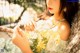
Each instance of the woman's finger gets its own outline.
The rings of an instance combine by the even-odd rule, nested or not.
[[[23,30],[19,28],[18,27],[19,36],[20,34],[22,38],[27,40],[27,36]]]
[[[16,29],[13,34],[12,41],[14,44],[20,44],[20,43],[22,39],[21,35],[19,34],[17,29]]]
[[[13,31],[13,35],[12,39],[16,38],[16,37],[20,36],[16,27]]]
[[[33,20],[32,23],[32,24],[34,28],[36,24]]]
[[[33,31],[35,27],[34,23],[33,21],[31,27],[30,25],[30,30]]]
[[[29,31],[32,31],[33,30],[33,26],[31,25],[29,25]]]
[[[26,30],[27,31],[33,31],[35,27],[35,22],[33,21],[31,21],[29,25],[25,25],[24,27]]]
[[[30,31],[30,26],[24,25],[24,27],[26,31]]]
[[[21,34],[21,37],[24,37],[25,35],[24,31],[22,29],[18,28],[18,32],[20,36]]]
[[[23,30],[19,28],[18,27],[18,31],[20,35],[21,35],[23,40],[29,45],[29,40],[28,42],[27,36]]]
[[[27,31],[31,31],[32,29],[32,25],[27,26],[27,25],[24,26],[26,32]]]

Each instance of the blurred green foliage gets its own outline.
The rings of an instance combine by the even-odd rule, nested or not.
[[[11,18],[7,18],[1,17],[0,20],[0,25],[3,25],[8,24],[13,22],[13,19]]]

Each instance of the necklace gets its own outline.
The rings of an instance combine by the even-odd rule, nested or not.
[[[53,28],[60,24],[61,22],[65,21],[65,19],[61,19],[56,22],[56,25],[53,18],[52,20],[52,24],[53,24],[51,28]]]

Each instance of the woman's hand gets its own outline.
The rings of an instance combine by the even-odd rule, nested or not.
[[[32,51],[31,51],[29,42],[27,38],[27,35],[24,34],[24,30],[23,32],[20,28],[16,28],[14,31],[12,39],[12,42],[21,49],[23,53],[32,53]]]
[[[20,22],[21,25],[24,25],[25,30],[28,31],[33,31],[35,27],[35,22],[37,21],[34,20],[34,16],[30,15],[30,13],[26,12],[26,15],[24,14],[21,19]]]
[[[31,20],[27,23],[25,24],[27,25],[24,25],[25,30],[28,31],[33,31],[35,27],[35,21]]]

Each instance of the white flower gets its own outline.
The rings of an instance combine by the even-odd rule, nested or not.
[[[38,34],[34,32],[29,32],[31,36],[30,35],[31,39],[37,39],[38,38]]]

